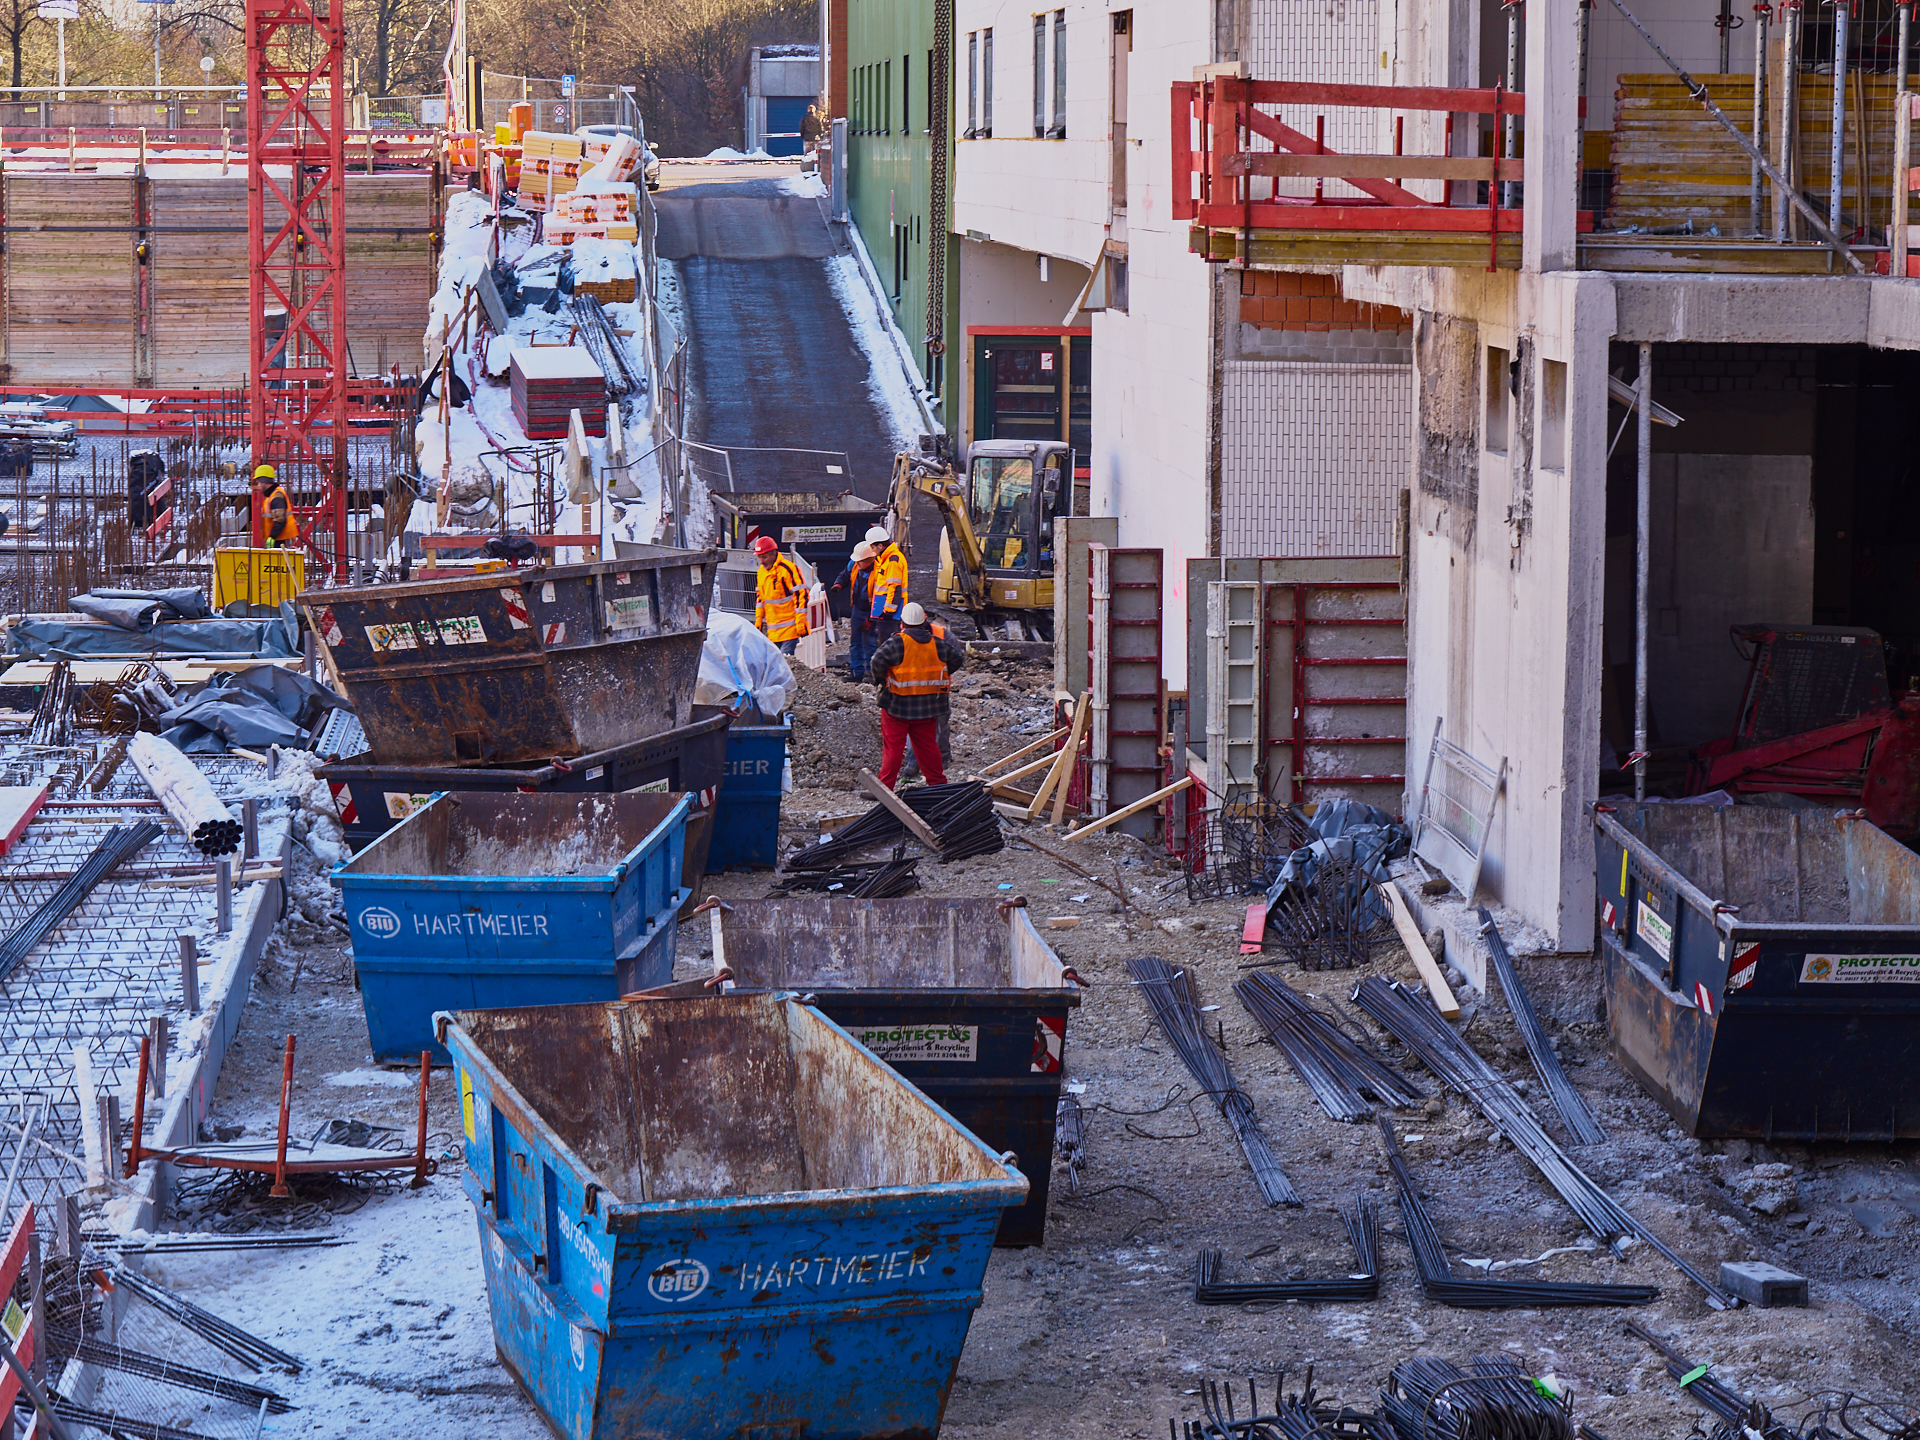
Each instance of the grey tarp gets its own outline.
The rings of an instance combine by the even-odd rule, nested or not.
[[[110,589],[100,589],[72,597],[68,602],[70,610],[124,629],[145,631],[161,620],[189,620],[207,617],[210,613],[203,592],[196,588],[184,587],[151,592]]]
[[[79,659],[104,656],[286,658],[300,654],[297,624],[290,605],[284,605],[280,614],[270,619],[162,621],[147,629],[135,631],[96,622],[50,616],[26,617],[10,627],[17,656],[32,659]]]
[[[303,675],[275,667],[259,666],[234,674],[220,674],[186,701],[156,718],[164,737],[188,753],[218,753],[232,744],[257,749],[277,744],[290,747],[305,747],[312,729],[329,709],[352,707],[332,691]]]
[[[1267,892],[1269,908],[1279,905],[1290,889],[1305,893],[1317,885],[1322,867],[1330,863],[1348,867],[1341,878],[1343,908],[1361,925],[1368,928],[1388,918],[1376,886],[1388,879],[1387,862],[1410,849],[1411,830],[1385,811],[1345,798],[1320,803],[1308,825],[1314,841],[1290,853]]]

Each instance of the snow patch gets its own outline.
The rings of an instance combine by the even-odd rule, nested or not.
[[[326,1077],[328,1085],[346,1088],[386,1088],[408,1090],[417,1090],[420,1081],[416,1072],[364,1068],[332,1074]]]
[[[854,255],[835,255],[822,261],[829,282],[847,318],[855,340],[870,361],[867,385],[870,401],[885,419],[895,449],[911,449],[930,426],[918,398],[919,377],[908,370],[909,362],[905,357],[905,339],[889,314],[883,313],[862,274],[860,260]]]

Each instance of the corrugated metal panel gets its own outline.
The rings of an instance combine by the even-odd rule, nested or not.
[[[1254,0],[1248,20],[1247,58],[1254,79],[1353,84],[1391,83],[1379,62],[1380,0]],[[1325,144],[1339,154],[1377,152],[1380,120],[1374,112],[1352,108],[1316,110],[1308,106],[1287,106],[1274,112],[1282,122],[1309,136],[1315,135],[1316,114],[1325,115]],[[1280,195],[1313,195],[1312,180],[1277,181]],[[1326,196],[1358,196],[1361,192],[1341,182],[1327,182]],[[1273,147],[1262,139],[1254,147],[1268,151]]]
[[[1229,556],[1316,555],[1382,556],[1394,554],[1398,495],[1411,478],[1414,397],[1411,366],[1236,362],[1226,366],[1222,405],[1221,547]]]

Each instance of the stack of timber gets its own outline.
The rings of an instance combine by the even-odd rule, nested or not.
[[[523,346],[513,351],[510,379],[511,403],[515,419],[529,438],[552,439],[567,436],[571,411],[580,410],[588,432],[599,437],[605,435],[606,383],[602,369],[585,346]]]
[[[1605,228],[1614,231],[1636,229],[1668,232],[1690,225],[1695,237],[1750,238],[1751,159],[1671,73],[1619,75],[1611,153],[1613,187]],[[1863,223],[1884,223],[1893,167],[1893,76],[1855,73],[1848,74],[1842,173],[1842,208],[1848,229]],[[1833,95],[1832,75],[1804,73],[1798,76],[1797,169],[1801,191],[1816,198],[1823,214],[1829,185]],[[1696,75],[1729,119],[1751,138],[1752,75]],[[1778,95],[1769,85],[1764,149],[1770,160],[1778,160]],[[1763,180],[1763,229],[1772,225],[1772,188]],[[1863,213],[1860,182],[1863,161],[1868,181],[1867,202]]]

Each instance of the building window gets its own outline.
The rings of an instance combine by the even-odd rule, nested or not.
[[[912,133],[911,88],[911,80],[910,55],[902,55],[902,134]]]
[[[1484,380],[1485,396],[1484,448],[1490,453],[1503,454],[1507,453],[1511,412],[1510,391],[1511,377],[1509,352],[1503,348],[1487,347],[1485,351],[1486,367]]]
[[[1110,255],[1105,260],[1107,275],[1107,309],[1125,313],[1129,308],[1128,281],[1128,262],[1126,257]]]
[[[1542,364],[1540,391],[1540,466],[1545,469],[1562,470],[1568,466],[1568,366],[1563,362],[1544,360]]]
[[[1033,33],[1032,132],[1035,137],[1042,137],[1046,134],[1047,122],[1046,106],[1047,98],[1047,15],[1041,14],[1033,17]]]
[[[1067,65],[1066,40],[1066,15],[1064,10],[1054,12],[1053,25],[1053,49],[1052,124],[1047,133],[1054,138],[1064,138],[1066,134],[1066,87]]]
[[[979,32],[970,32],[968,36],[967,51],[968,76],[967,81],[967,118],[964,136],[969,139],[976,138],[978,129]]]
[[[989,28],[981,31],[981,101],[980,136],[991,137],[994,129],[993,108],[994,78],[993,53],[993,30]]]

